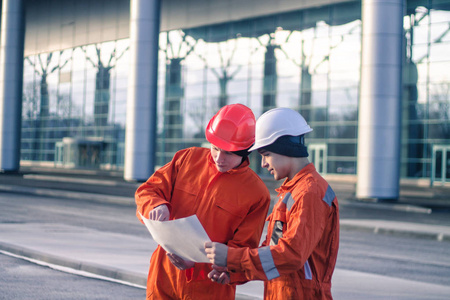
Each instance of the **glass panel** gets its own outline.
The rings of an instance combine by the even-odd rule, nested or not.
[[[324,171],[324,166],[323,161],[324,157],[324,153],[323,149],[318,149],[315,151],[318,155],[318,160],[316,160],[317,168],[318,172],[323,173]]]
[[[356,174],[356,162],[338,161],[330,161],[329,159],[328,164],[328,172],[340,174]]]
[[[432,62],[449,62],[449,58],[448,53],[450,53],[450,42],[445,42],[447,43],[441,43],[431,44],[430,48],[430,52],[429,61]],[[433,72],[429,73],[433,75]],[[445,72],[441,72],[439,73],[443,73]]]
[[[422,7],[418,7],[414,16],[413,14],[414,27],[412,28],[413,36],[413,40],[415,45],[423,44],[427,44],[428,43],[429,21],[428,11],[427,9]]]
[[[445,172],[446,176],[445,177],[447,182],[450,178],[450,151],[448,150],[446,150],[446,155]]]
[[[323,125],[317,125],[313,122],[309,121],[307,121],[313,129],[313,131],[309,133],[308,134],[308,140],[313,139],[321,139],[326,138],[327,128],[327,126]],[[303,116],[308,114],[308,110],[303,110],[299,112],[303,115]]]
[[[435,165],[435,172],[434,177],[435,175],[435,180],[440,180],[442,177],[443,173],[442,166],[443,156],[443,152],[442,150],[438,150],[437,152],[436,150]]]
[[[244,80],[233,80],[228,83],[228,94],[232,96],[233,95],[247,95],[248,91],[248,82]]]
[[[428,88],[426,84],[418,84],[417,87],[418,97],[417,102],[422,105],[424,105],[428,100]],[[420,108],[419,108],[417,109],[422,109]]]
[[[430,63],[429,67],[430,95],[431,100],[436,99],[448,99],[449,90],[450,74],[448,71],[450,67],[450,57],[446,62],[435,63]],[[449,51],[450,54],[450,48]]]
[[[443,122],[438,122],[438,124],[429,124],[427,127],[428,131],[428,135],[427,138],[432,139],[441,139],[440,143],[447,143],[450,139],[450,126],[449,119],[445,119],[447,120],[443,120]]]
[[[353,143],[329,143],[328,146],[328,155],[330,156],[355,157],[356,157],[356,145]]]
[[[327,106],[328,102],[328,92],[325,90],[315,90],[312,94],[312,96],[311,105],[319,107],[323,107]]]
[[[331,21],[333,25],[337,25],[349,23],[350,25],[354,20],[359,21],[360,21],[361,17],[361,3],[359,2],[349,2],[345,3],[340,3],[331,7],[332,15],[333,19]]]
[[[349,139],[356,139],[357,137],[357,126],[356,124],[352,124],[348,123],[350,124],[341,124],[343,125],[337,124],[329,127],[329,136],[330,138]],[[338,153],[340,154],[334,154],[337,155],[343,155],[343,153]]]
[[[435,24],[440,23],[445,27],[450,19],[450,11],[443,10],[439,10],[431,9],[429,13],[431,21],[431,23]],[[439,1],[433,0],[433,5],[438,6],[436,5],[440,2],[445,2],[448,10],[450,7],[450,3],[447,1]],[[440,32],[434,32],[437,34]]]
[[[329,98],[330,96],[330,101],[329,105],[330,105],[337,108],[341,107],[344,109],[351,109],[356,110],[358,99],[358,87],[348,87],[350,88],[342,89],[331,89],[330,91]],[[342,85],[340,86],[344,86],[346,85]]]
[[[200,98],[203,96],[204,90],[204,85],[202,84],[198,84],[196,85],[188,85],[185,87],[184,94],[187,99],[192,98]]]

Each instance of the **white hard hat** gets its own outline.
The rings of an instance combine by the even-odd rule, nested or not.
[[[275,142],[279,137],[288,135],[289,136],[299,136],[311,132],[312,128],[308,125],[303,117],[296,111],[289,108],[275,108],[266,112],[259,117],[256,123],[255,144],[248,151],[253,151],[265,147]]]

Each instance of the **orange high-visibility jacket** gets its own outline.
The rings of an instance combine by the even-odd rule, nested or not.
[[[248,280],[265,280],[264,299],[332,299],[331,290],[331,280],[337,257],[339,242],[339,211],[337,199],[334,192],[328,184],[317,172],[313,164],[307,164],[292,180],[284,182],[278,190],[278,201],[269,217],[268,233],[265,241],[261,247],[257,249],[244,248],[240,249],[228,248],[227,265],[230,272],[243,272]]]
[[[171,220],[185,217],[196,214],[211,240],[223,243],[233,247],[258,247],[270,203],[270,194],[264,183],[249,166],[248,158],[238,167],[227,172],[218,172],[208,148],[189,148],[177,152],[172,160],[153,174],[150,178],[137,189],[135,196],[138,219],[140,213],[144,216],[148,217],[150,211],[161,204],[165,204],[169,207]],[[211,281],[207,276],[211,270],[211,264],[197,262],[193,268],[181,271],[174,266],[168,259],[164,250],[159,245],[151,257],[147,286],[147,299],[235,299],[235,285],[223,285]],[[242,274],[232,274],[231,279],[232,283],[240,283],[246,281]]]

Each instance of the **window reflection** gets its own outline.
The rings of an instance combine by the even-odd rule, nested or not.
[[[221,106],[232,103],[243,103],[250,106],[257,117],[270,108],[277,106],[289,107],[301,112],[314,129],[307,140],[308,144],[327,144],[328,163],[326,170],[331,173],[355,174],[361,49],[361,5],[358,1],[221,24],[161,32],[159,40],[157,146],[157,164],[161,165],[171,159],[176,150],[190,146],[202,146],[205,142],[204,129],[209,119]],[[101,164],[123,168],[124,139],[129,61],[129,39],[122,39],[27,56],[24,61],[22,145],[22,160],[54,162],[55,145],[65,137],[97,138],[103,137]],[[435,143],[445,144],[450,140],[449,123],[449,104],[450,34],[448,25],[450,14],[447,7],[417,6],[410,2],[404,19],[405,37],[405,53],[403,97],[403,146],[408,156],[402,160],[404,176],[415,177],[429,176],[430,150]]]
[[[407,151],[407,157],[402,162],[406,167],[401,169],[407,171],[401,176],[416,177],[430,177],[431,149],[433,145],[446,144],[450,138],[449,123],[450,112],[449,107],[449,78],[446,65],[450,63],[448,55],[450,48],[450,29],[448,25],[450,15],[447,10],[436,10],[431,7],[419,6],[408,10],[409,14],[405,16],[404,21],[406,44],[406,59],[404,67],[404,102],[403,119],[407,125],[403,135],[407,138],[404,146]]]
[[[128,43],[121,41],[84,46],[26,57],[24,65],[24,77],[25,81],[24,90],[22,133],[22,160],[58,163],[62,163],[63,156],[60,152],[55,157],[55,151],[64,151],[63,141],[67,138],[76,138],[80,146],[92,155],[96,155],[95,164],[83,164],[78,167],[96,167],[100,165],[117,167],[117,145],[123,142],[124,135],[125,105],[117,117],[123,121],[116,124],[116,118],[115,114],[117,101],[126,103],[126,96],[114,97],[117,90],[122,94],[126,86],[117,89],[115,83],[111,84],[111,71],[122,57],[124,53],[128,51]],[[86,146],[92,142],[96,139],[96,146]],[[119,53],[116,44],[121,44]]]

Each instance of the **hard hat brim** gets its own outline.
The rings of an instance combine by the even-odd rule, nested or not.
[[[258,138],[257,136],[255,143],[249,150],[250,152],[256,150],[263,148],[270,145],[276,141],[279,137],[284,136],[298,136],[299,131],[295,131],[283,130],[283,132],[277,132],[268,137],[264,138]],[[314,130],[311,128],[308,125],[301,129],[302,134],[299,135],[303,135],[312,131]]]

